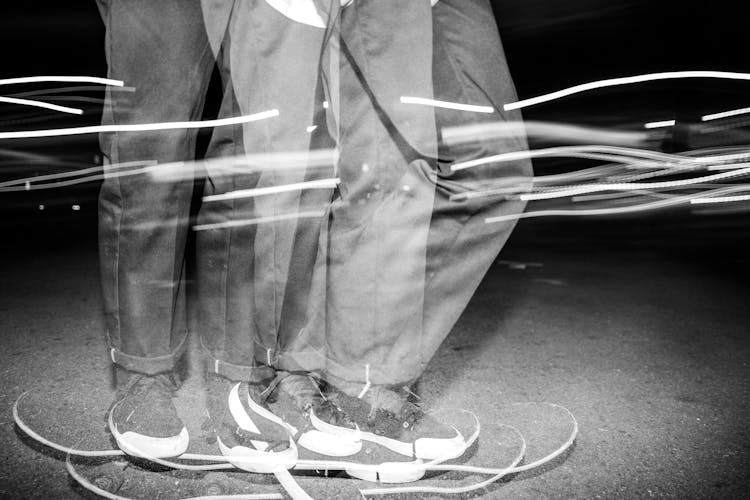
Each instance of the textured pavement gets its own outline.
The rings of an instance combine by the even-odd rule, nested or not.
[[[745,494],[750,467],[747,403],[750,395],[750,317],[748,281],[747,226],[721,227],[712,219],[678,227],[667,219],[586,223],[522,223],[425,374],[419,388],[430,409],[465,408],[476,413],[484,429],[467,463],[491,466],[505,466],[519,441],[498,424],[511,423],[521,428],[528,445],[526,464],[552,451],[566,439],[572,425],[560,408],[546,404],[517,405],[513,403],[554,403],[568,408],[581,426],[576,444],[566,454],[540,469],[512,476],[463,498],[739,498]],[[44,431],[64,439],[106,440],[103,411],[112,392],[101,319],[93,219],[82,212],[75,228],[69,223],[9,232],[2,245],[0,268],[0,450],[0,498],[89,498],[68,476],[63,456],[24,439],[12,421],[11,406],[23,391],[50,396],[30,398],[29,416],[52,424]],[[315,499],[358,498],[358,488],[369,484],[340,478],[300,477],[299,482]],[[193,376],[180,393],[179,406],[192,426],[200,424],[200,384]],[[175,477],[164,474],[142,484],[153,487],[144,498],[173,498]],[[430,484],[467,484],[484,478],[452,474],[432,477]],[[261,483],[256,491],[280,491],[271,479],[247,474],[242,481]],[[67,409],[58,416],[45,413],[54,406]],[[440,498],[433,495],[399,495],[399,498]]]

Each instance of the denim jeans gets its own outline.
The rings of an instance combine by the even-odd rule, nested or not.
[[[356,0],[342,10],[337,1],[315,0],[329,26],[317,27],[291,20],[262,0],[242,1],[198,0],[99,0],[107,27],[109,75],[137,88],[134,93],[110,92],[113,104],[105,109],[103,122],[119,124],[190,120],[200,117],[210,70],[218,62],[226,85],[222,116],[279,109],[276,119],[215,129],[208,155],[220,161],[205,163],[206,194],[197,223],[196,323],[211,369],[233,378],[256,379],[269,375],[269,368],[318,371],[331,378],[358,383],[403,384],[418,377],[452,328],[512,230],[514,223],[486,225],[485,217],[521,212],[523,202],[482,197],[457,201],[451,196],[494,185],[505,177],[530,178],[530,163],[521,161],[452,172],[453,163],[526,147],[524,136],[457,146],[444,143],[441,132],[447,127],[521,118],[501,107],[516,98],[488,0],[442,0],[431,8],[429,0]],[[158,183],[149,175],[117,176],[110,166],[100,196],[100,241],[104,295],[113,360],[126,368],[149,373],[170,369],[184,348],[186,332],[184,261],[193,174]],[[172,162],[193,159],[196,133],[185,131],[102,134],[102,149],[111,163],[145,160]],[[226,157],[312,150],[337,145],[340,159],[328,168],[276,169],[247,160],[227,174]],[[341,181],[335,192],[324,189],[293,191],[266,196],[219,198],[214,196],[252,188],[277,186],[335,176]],[[495,107],[490,115],[402,103],[402,95]]]
[[[487,217],[519,213],[524,209],[523,201],[492,198],[455,199],[454,195],[489,188],[511,177],[522,185],[531,179],[530,161],[489,164],[472,169],[451,171],[452,164],[509,151],[523,151],[528,147],[522,133],[499,140],[482,140],[459,146],[446,144],[441,138],[444,128],[521,119],[518,112],[504,112],[502,105],[517,99],[489,2],[485,0],[442,0],[431,9],[429,0],[357,0],[339,12],[339,99],[340,196],[333,200],[325,249],[317,253],[326,263],[319,266],[326,286],[315,285],[322,292],[312,299],[316,306],[306,328],[309,338],[324,338],[328,379],[397,386],[417,379],[459,317],[514,227],[515,222],[484,224]],[[437,100],[494,107],[494,113],[488,114],[404,104],[401,96],[432,98]]]

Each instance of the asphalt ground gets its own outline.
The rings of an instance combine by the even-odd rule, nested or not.
[[[557,404],[569,410],[576,418],[580,432],[573,447],[555,461],[533,471],[512,475],[465,498],[743,498],[750,468],[749,401],[750,309],[748,305],[748,225],[741,215],[728,217],[650,218],[589,221],[551,220],[543,222],[523,221],[424,375],[419,388],[427,409],[463,408],[476,414],[484,429],[464,463],[504,467],[521,442],[500,423],[520,427],[528,446],[525,464],[552,451],[567,439],[573,424]],[[31,391],[22,410],[45,434],[75,445],[108,446],[103,415],[112,393],[100,302],[93,214],[84,210],[49,224],[16,225],[0,244],[0,371],[0,495],[4,498],[88,498],[90,494],[75,484],[65,469],[65,457],[25,438],[13,422],[11,406],[23,392]],[[205,476],[185,477],[131,468],[127,472],[141,482],[142,498],[173,498],[176,482],[205,484]],[[358,488],[372,484],[339,477],[299,476],[299,482],[315,498],[358,498]],[[189,426],[200,426],[200,383],[195,369],[177,398]],[[238,479],[254,491],[280,491],[271,478],[246,473]],[[486,477],[455,474],[431,475],[427,484],[464,485]],[[437,496],[409,494],[397,498],[433,498]]]

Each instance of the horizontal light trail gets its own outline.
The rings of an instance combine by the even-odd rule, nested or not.
[[[694,178],[681,180],[649,183],[618,183],[585,185],[551,192],[527,194],[521,195],[520,198],[525,201],[533,201],[553,199],[595,192],[613,190],[624,191],[638,189],[650,189],[650,190],[673,187],[681,187],[727,179],[733,177],[750,174],[750,167],[738,170]]]
[[[8,186],[0,185],[0,192],[6,192],[29,191],[67,187],[102,180],[109,178],[117,178],[149,173],[153,173],[157,169],[161,168],[167,165],[184,167],[186,165],[183,161],[175,164],[166,164],[158,165],[153,162],[132,162],[133,165],[147,165],[140,168],[133,168],[125,169],[125,166],[120,170],[112,172],[101,167],[93,167],[73,172],[68,176],[64,174],[51,175],[46,177],[64,178],[96,172],[100,172],[94,175],[85,175],[73,179],[36,184],[32,184],[29,179],[8,181],[14,183]],[[18,186],[22,181],[24,186]],[[38,180],[41,176],[32,179]]]
[[[120,87],[124,86],[124,81],[106,78],[86,76],[33,76],[31,77],[20,77],[4,79],[0,79],[0,85],[9,85],[35,83],[57,82],[76,83],[92,83]]]
[[[631,190],[627,191],[614,192],[577,196],[572,198],[573,203],[580,203],[594,201],[599,201],[638,196],[648,196],[665,199],[680,196],[679,194],[668,194],[665,192],[646,190]],[[707,184],[705,185],[694,185],[690,188],[697,189],[701,189],[712,190],[722,188],[737,188],[740,186],[732,185],[723,185]],[[676,187],[672,188],[666,188],[662,191],[671,191],[681,189],[681,187]],[[750,190],[750,185],[744,189]]]
[[[42,101],[0,96],[0,103],[3,103],[42,108],[60,112],[79,115],[83,114],[83,110],[78,108],[74,108],[47,103]]]
[[[485,106],[464,104],[417,97],[402,96],[400,99],[401,103],[406,104],[411,104],[424,105],[434,107],[472,112],[489,114],[495,111],[493,107],[489,106]]]
[[[583,145],[579,146],[565,146],[540,149],[508,152],[468,161],[456,163],[450,167],[452,171],[456,171],[491,163],[511,161],[522,159],[531,159],[545,157],[580,157],[584,154],[599,155],[610,155],[610,159],[617,157],[626,159],[631,163],[630,157],[667,162],[685,162],[693,159],[681,156],[634,148],[629,148],[614,146]]]
[[[258,218],[237,220],[223,222],[198,225],[193,226],[193,230],[197,231],[217,229],[224,229],[269,223],[302,218],[316,218],[325,216],[326,211],[311,211],[307,212],[303,212]]]
[[[485,140],[517,139],[527,137],[550,139],[561,141],[571,144],[606,144],[624,146],[637,146],[649,139],[651,133],[642,131],[614,131],[600,128],[586,127],[561,123],[538,121],[499,121],[495,122],[447,127],[442,130],[442,139],[449,145],[475,142]]]
[[[94,173],[101,173],[105,167],[98,166],[65,172],[23,178],[0,182],[0,188],[35,183],[40,183],[46,181],[53,181],[73,177],[84,176]],[[113,170],[145,166],[149,167],[157,164],[156,160],[150,160],[146,161],[135,161],[109,165],[105,168],[109,170]],[[101,176],[97,176],[93,178],[86,178],[85,182],[92,180],[97,180]],[[44,187],[55,187],[58,185],[54,184]]]
[[[230,118],[199,121],[165,122],[146,124],[116,125],[107,125],[38,130],[11,132],[0,132],[0,139],[14,139],[69,136],[98,133],[117,132],[129,132],[186,129],[206,128],[248,123],[274,117],[280,115],[277,109],[254,114]]]
[[[583,203],[600,201],[619,200],[630,198],[647,197],[652,197],[664,199],[671,199],[676,195],[668,195],[646,190],[633,190],[635,191],[607,193],[590,195],[575,196],[570,200],[574,203]]]
[[[651,122],[644,124],[644,128],[649,129],[663,128],[675,126],[676,124],[676,120],[665,120],[659,121]]]
[[[705,122],[719,119],[724,118],[736,116],[744,114],[750,113],[750,107],[738,109],[701,116],[703,117],[700,119]]]
[[[504,110],[512,110],[519,109],[551,101],[579,93],[591,90],[608,87],[624,85],[661,80],[689,78],[710,78],[740,80],[750,80],[750,74],[746,73],[714,71],[675,71],[671,72],[664,72],[601,80],[574,86],[554,92],[536,97],[515,102],[504,105]]]
[[[739,196],[716,197],[702,198],[691,200],[691,204],[705,204],[722,203],[726,203],[746,201],[750,201],[750,195],[737,195]]]
[[[547,210],[536,211],[502,216],[485,218],[485,223],[494,223],[512,221],[522,219],[543,217],[550,216],[589,216],[614,215],[647,211],[673,206],[692,203],[693,200],[708,196],[730,192],[738,190],[731,188],[720,189],[706,193],[678,196],[669,199],[663,200],[631,206],[610,208],[603,209]]]
[[[237,175],[248,174],[260,171],[293,171],[303,169],[307,171],[321,169],[333,169],[338,159],[338,151],[334,148],[309,151],[293,151],[240,155],[228,157],[206,159],[201,162],[209,172],[209,177],[216,177],[222,175]],[[154,180],[171,181],[193,175],[192,171],[188,172],[183,168],[173,168],[173,165],[165,164],[161,168],[154,171]]]
[[[82,102],[96,104],[103,104],[112,101],[107,99],[83,96],[79,96],[75,95],[71,96],[47,95],[40,95],[39,97],[43,99],[51,100],[56,101],[61,101]]]
[[[333,189],[340,183],[340,179],[336,178],[332,178],[282,185],[234,191],[222,194],[206,196],[202,200],[207,202],[239,199],[262,196],[287,192],[304,190],[309,189]]]
[[[27,97],[48,95],[84,91],[101,91],[107,89],[107,87],[97,86],[68,86],[66,87],[62,87],[51,89],[41,89],[17,93],[8,94],[9,96],[16,97]],[[134,92],[136,87],[119,86],[109,88],[110,91],[129,92]]]

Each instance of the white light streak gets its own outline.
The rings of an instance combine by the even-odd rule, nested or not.
[[[706,115],[700,119],[705,122],[728,117],[736,116],[744,114],[750,113],[750,107],[738,109]]]
[[[223,229],[268,223],[301,218],[315,218],[322,217],[327,213],[323,211],[311,211],[307,212],[303,212],[273,216],[250,219],[235,220],[218,223],[205,224],[193,226],[193,230],[197,231],[217,229]]]
[[[80,83],[91,83],[121,87],[124,86],[124,81],[98,77],[82,76],[33,76],[31,77],[21,77],[5,79],[0,79],[0,85],[9,85],[33,83],[57,82]]]
[[[535,218],[549,216],[589,216],[612,215],[641,212],[683,204],[693,203],[693,200],[697,200],[715,194],[721,194],[738,190],[735,188],[725,188],[719,189],[706,193],[677,196],[667,199],[646,203],[621,207],[600,209],[552,210],[545,210],[485,218],[485,223],[492,223],[512,221],[529,218]]]
[[[675,126],[676,122],[676,120],[666,120],[662,121],[651,122],[644,124],[644,128],[649,129],[661,128]]]
[[[578,93],[601,88],[660,80],[687,78],[712,78],[742,80],[750,80],[750,74],[745,73],[714,71],[675,71],[669,72],[654,73],[627,77],[608,79],[578,85],[554,92],[536,97],[507,104],[504,107],[505,110],[514,110],[554,100],[572,95]]]
[[[340,179],[335,178],[312,181],[260,188],[241,190],[215,195],[206,196],[202,199],[207,202],[229,200],[261,196],[308,189],[333,189],[340,183]]]
[[[667,162],[691,161],[691,159],[676,155],[672,155],[643,149],[593,145],[583,145],[581,146],[567,146],[555,147],[533,150],[514,151],[468,161],[456,163],[451,166],[452,171],[462,170],[490,163],[512,161],[545,157],[570,157],[611,160],[617,159],[624,160],[629,164],[636,165],[632,157]]]
[[[0,189],[21,184],[29,184],[30,188],[32,182],[36,184],[35,189],[41,186],[48,187],[55,187],[60,184],[54,183],[40,184],[44,181],[52,181],[72,177],[84,176],[84,175],[101,172],[104,168],[99,166],[83,169],[79,169],[71,171],[36,176],[0,182]],[[153,166],[158,164],[155,160],[147,160],[143,161],[137,161],[125,162],[117,164],[110,164],[105,168],[109,171],[120,170],[134,167]],[[91,177],[83,177],[85,183],[90,180],[97,180],[101,176],[95,176]],[[80,178],[75,180],[80,182]]]
[[[107,172],[94,175],[87,175],[73,179],[36,184],[32,184],[26,179],[23,188],[12,184],[18,184],[18,181],[8,181],[0,184],[0,192],[14,192],[24,190],[28,191],[67,187],[110,178],[116,178],[148,173],[154,173],[157,169],[185,167],[184,161],[179,163],[169,164],[153,165],[140,168],[123,169],[115,172],[105,171]],[[80,170],[73,172],[58,174],[57,177],[69,177],[93,171],[101,171],[103,167],[92,167],[94,168]],[[44,176],[40,176],[32,179],[38,179]],[[10,187],[5,185],[11,183]]]
[[[26,97],[57,94],[82,91],[100,91],[105,89],[100,86],[68,86],[59,88],[49,89],[49,88],[10,94],[8,95],[15,97]],[[134,92],[136,87],[128,87],[122,86],[120,87],[109,88],[110,91],[125,92]]]
[[[311,133],[317,129],[317,125],[311,125],[313,126],[308,126],[306,130],[309,133]]]
[[[494,108],[490,106],[471,105],[437,100],[425,98],[402,96],[400,99],[401,103],[408,104],[415,104],[450,109],[472,112],[489,114],[494,112]]]
[[[649,183],[624,183],[596,184],[579,186],[564,190],[540,193],[526,194],[520,195],[520,199],[524,201],[531,201],[552,199],[602,191],[615,190],[624,191],[642,189],[656,189],[688,186],[708,182],[712,182],[746,174],[750,174],[750,167],[738,170],[694,178],[681,180]]]
[[[74,108],[52,104],[41,101],[32,100],[9,97],[0,96],[0,102],[3,103],[20,105],[43,108],[65,113],[82,115],[84,111],[78,108]]]
[[[700,198],[691,200],[691,204],[704,204],[721,203],[725,203],[745,201],[750,201],[750,195],[737,195],[739,196],[718,197],[704,198]]]
[[[445,142],[450,145],[487,140],[495,140],[507,138],[516,139],[520,137],[536,137],[557,140],[572,144],[589,144],[593,143],[626,146],[637,146],[650,138],[647,132],[618,131],[560,123],[537,121],[499,121],[499,122],[465,125],[443,128],[442,137]]]
[[[114,125],[106,125],[25,131],[13,132],[0,132],[0,140],[7,139],[33,138],[67,136],[113,132],[128,132],[206,128],[224,126],[253,122],[274,117],[280,115],[277,109],[249,115],[230,118],[200,121],[165,122],[146,124]]]

